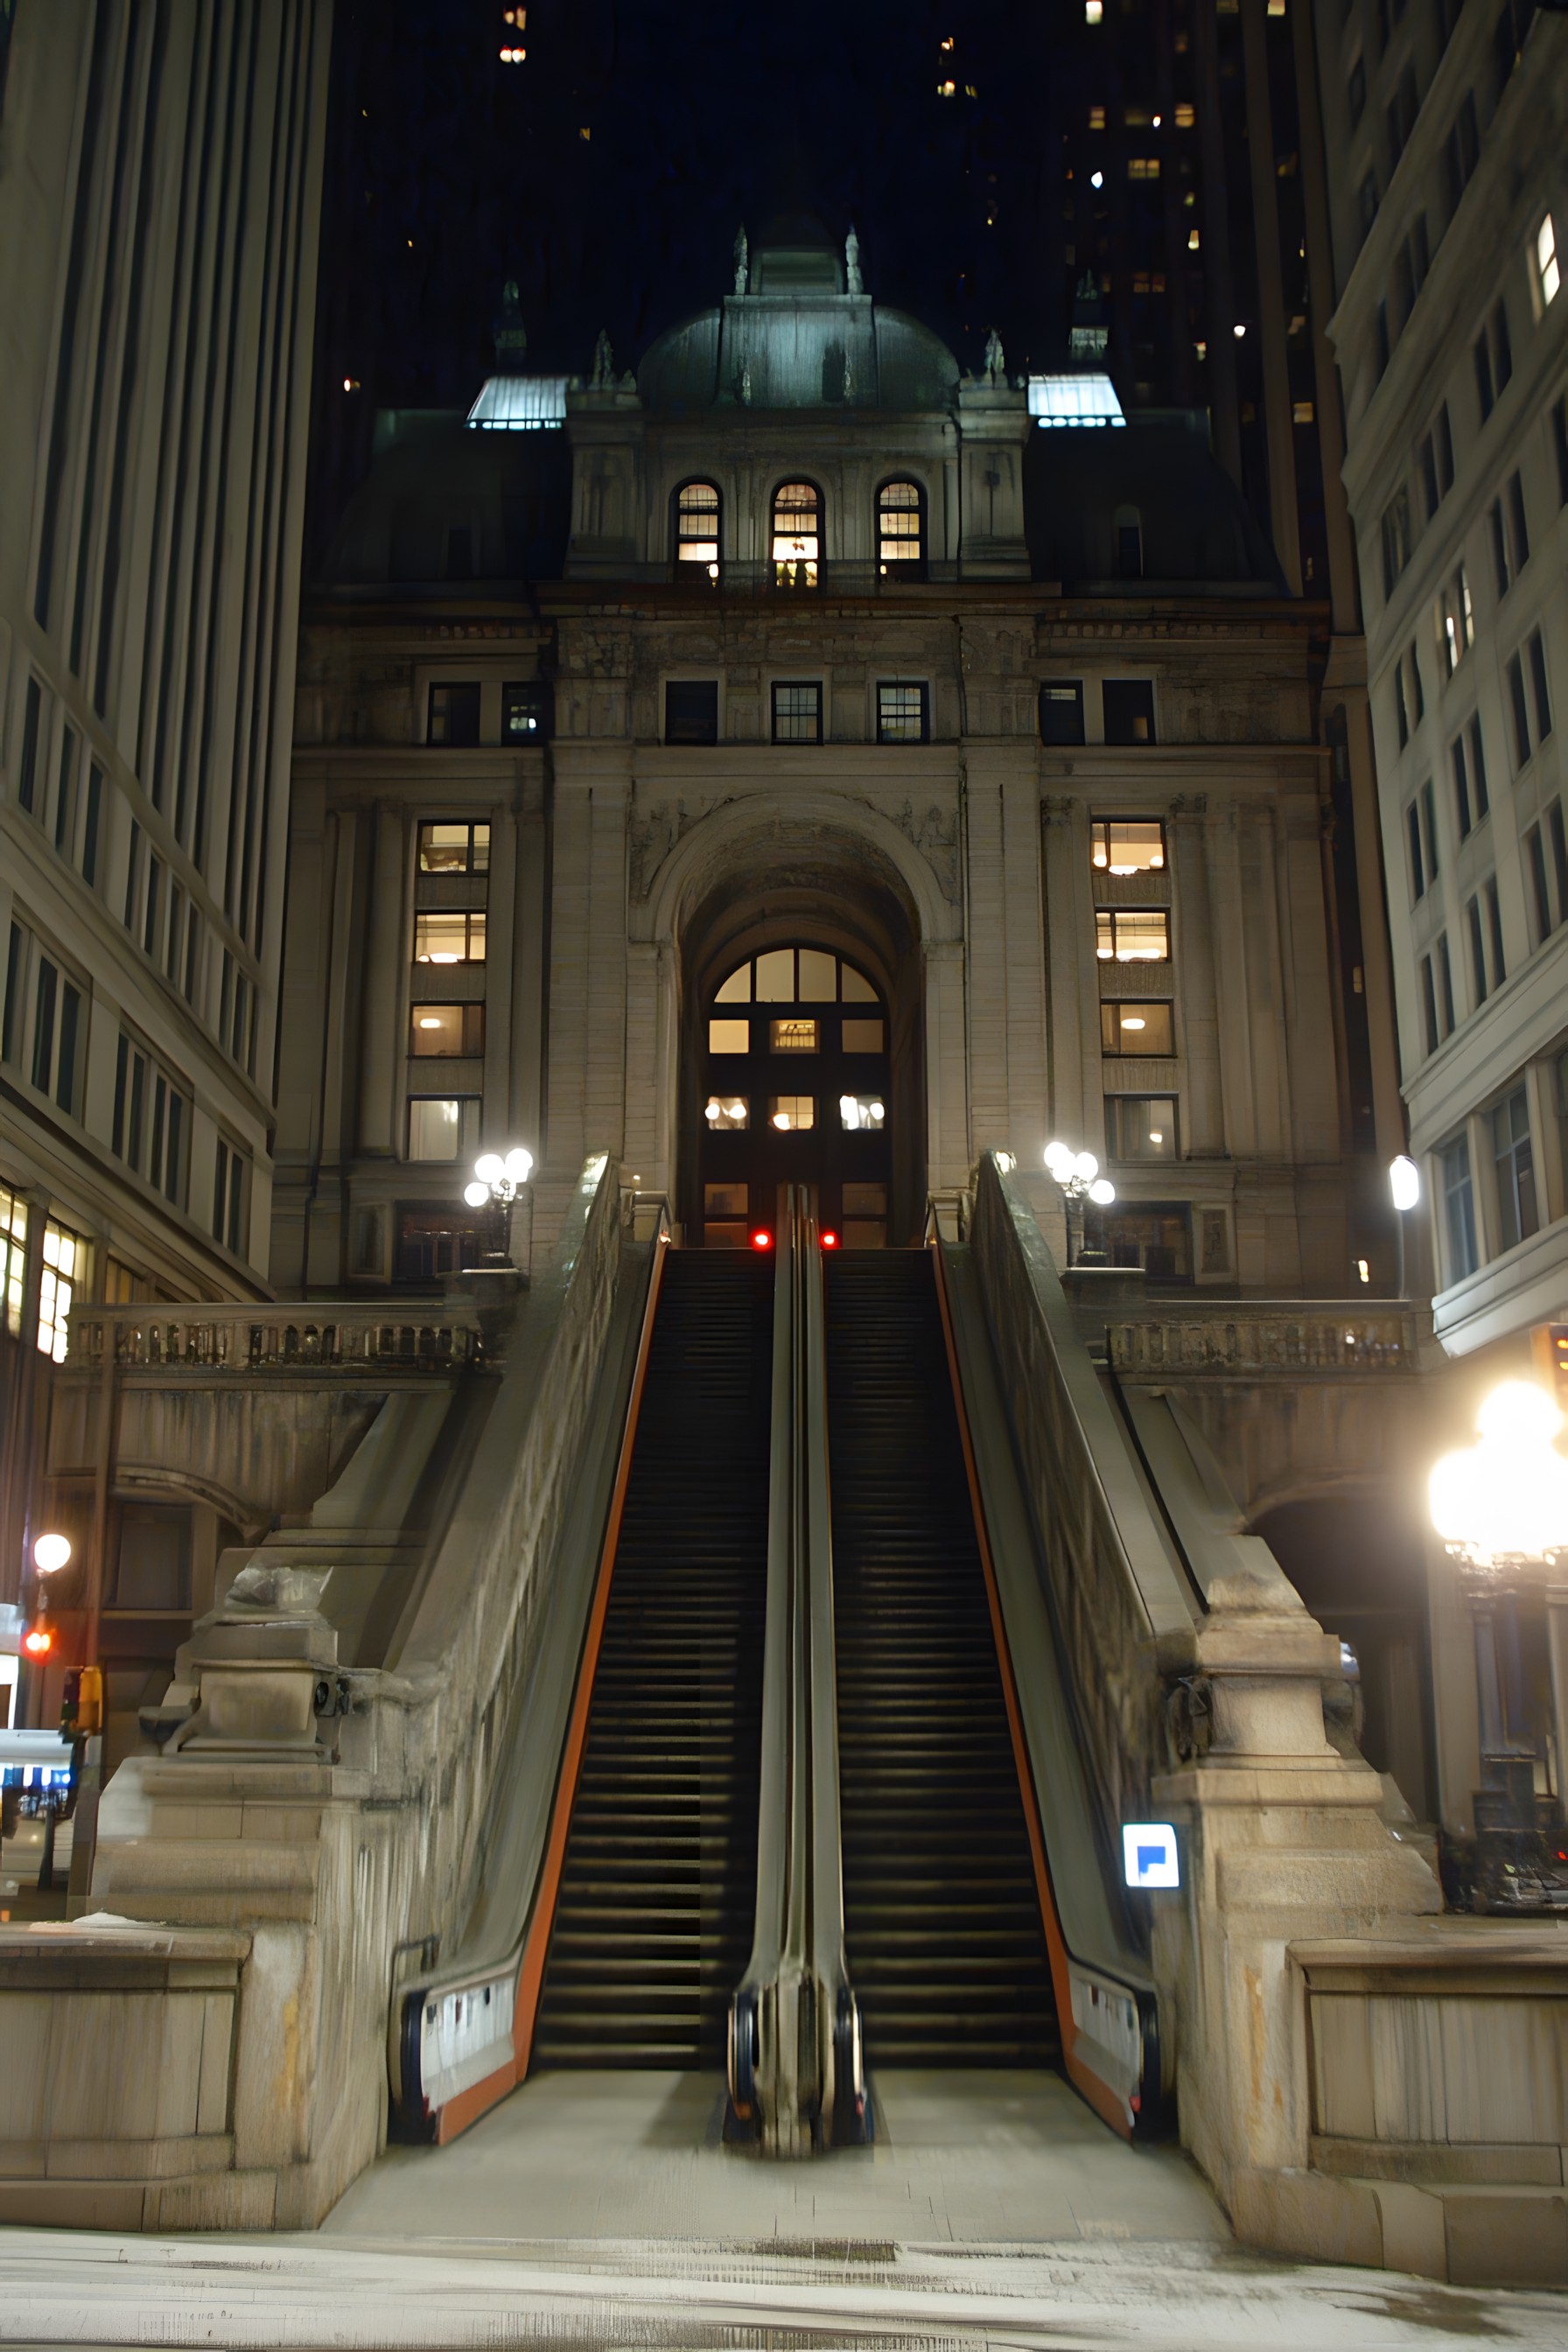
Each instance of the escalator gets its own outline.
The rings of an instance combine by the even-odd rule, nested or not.
[[[836,1257],[826,1265],[826,1325],[845,1934],[848,1967],[863,2012],[868,2063],[888,2065],[1046,2067],[1060,2056],[1057,2011],[1036,1874],[930,1252],[913,1251]]]
[[[665,1265],[534,2038],[534,2065],[687,2067],[722,2063],[729,1999],[745,1967],[754,1908],[769,1486],[773,1263],[754,1255],[673,1250]]]

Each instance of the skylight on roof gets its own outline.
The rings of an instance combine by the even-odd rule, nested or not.
[[[1030,374],[1027,386],[1028,410],[1042,427],[1074,426],[1123,426],[1126,420],[1110,376],[1102,373],[1084,373],[1073,374],[1047,375]]]
[[[497,375],[487,380],[466,421],[470,428],[498,430],[535,430],[562,428],[565,420],[566,376]]]

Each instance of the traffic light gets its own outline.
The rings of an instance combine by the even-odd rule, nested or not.
[[[1538,1369],[1545,1377],[1558,1407],[1568,1415],[1568,1323],[1552,1323],[1536,1327],[1531,1333],[1533,1352]]]
[[[36,1664],[45,1663],[52,1652],[54,1637],[45,1612],[40,1608],[24,1636],[23,1648],[27,1657]]]

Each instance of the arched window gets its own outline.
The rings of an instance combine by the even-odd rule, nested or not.
[[[710,582],[717,583],[720,574],[720,496],[716,486],[707,481],[692,481],[681,487],[676,496],[676,577],[689,579],[697,576],[689,567],[701,567]]]
[[[883,484],[878,498],[879,573],[884,578],[918,577],[923,572],[925,555],[922,496],[919,485],[907,479]]]
[[[1137,507],[1123,505],[1116,509],[1114,520],[1115,553],[1117,576],[1125,579],[1141,579],[1143,575],[1143,551],[1141,515]]]
[[[815,589],[820,583],[822,499],[816,487],[804,481],[782,483],[773,496],[772,546],[775,586]]]

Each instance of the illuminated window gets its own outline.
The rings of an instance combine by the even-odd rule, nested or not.
[[[790,1095],[769,1097],[768,1115],[770,1127],[781,1133],[808,1131],[815,1127],[815,1097]]]
[[[880,1019],[846,1017],[842,1024],[842,1050],[847,1054],[880,1054],[884,1049],[884,1024]]]
[[[1100,908],[1096,909],[1096,952],[1099,960],[1123,961],[1167,960],[1170,952],[1168,915],[1164,909]]]
[[[407,1157],[408,1160],[454,1162],[461,1156],[463,1098],[412,1097],[408,1103]]]
[[[772,690],[773,737],[773,742],[822,742],[822,687],[820,681],[802,682],[774,682]]]
[[[797,1001],[795,950],[791,949],[770,950],[757,958],[755,965],[755,996],[758,1003],[792,1003]]]
[[[1103,131],[1106,127],[1106,107],[1102,104],[1090,105],[1089,111],[1089,126],[1091,131]]]
[[[1166,863],[1163,824],[1158,821],[1098,820],[1092,824],[1092,863],[1096,869],[1120,876],[1152,870],[1163,870]]]
[[[415,961],[437,964],[484,961],[486,953],[486,915],[481,911],[422,911],[416,915]]]
[[[749,1106],[746,1099],[739,1097],[713,1095],[708,1097],[703,1113],[709,1130],[715,1132],[743,1130],[749,1126]],[[736,1213],[745,1213],[743,1201]]]
[[[886,1115],[885,1105],[879,1095],[845,1094],[839,1097],[840,1125],[845,1131],[880,1132],[884,1127]]]
[[[1085,0],[1084,11],[1086,23],[1091,26],[1099,25],[1102,20],[1102,0]]]
[[[749,1213],[749,1187],[745,1182],[705,1182],[704,1189],[704,1218],[720,1217],[746,1218]]]
[[[9,1191],[0,1187],[0,1295],[3,1298],[5,1327],[14,1337],[20,1333],[25,1281],[27,1227],[27,1205]]]
[[[1108,1154],[1114,1160],[1170,1160],[1177,1157],[1176,1101],[1169,1097],[1107,1097],[1105,1103]]]
[[[676,504],[676,545],[677,578],[700,576],[689,567],[698,567],[710,582],[717,583],[720,575],[720,497],[716,485],[700,481],[687,484],[678,491]]]
[[[910,481],[895,481],[883,485],[878,495],[879,563],[881,577],[915,577],[923,567],[925,554],[922,499],[919,485]]]
[[[45,1225],[37,1347],[58,1363],[66,1357],[68,1336],[68,1318],[76,1292],[86,1286],[89,1265],[89,1245],[86,1241],[52,1219]]]
[[[1195,108],[1192,102],[1177,101],[1174,110],[1175,127],[1184,129],[1194,128],[1195,124]]]
[[[1538,288],[1542,307],[1546,307],[1554,299],[1561,281],[1552,216],[1549,214],[1544,217],[1537,234],[1535,248]]]
[[[420,873],[483,875],[488,873],[490,829],[488,824],[428,823],[420,824],[418,841],[418,864]]]
[[[733,970],[716,992],[714,1002],[720,1004],[845,1003],[877,1005],[879,1001],[875,988],[862,974],[827,950],[803,947],[769,950]],[[747,1024],[738,1022],[731,1025],[743,1031]],[[865,1045],[846,1050],[872,1050]],[[727,1050],[746,1050],[742,1045]],[[879,1022],[870,1024],[880,1031]]]
[[[878,683],[878,740],[882,744],[924,742],[929,737],[928,690],[924,684],[883,682]]]
[[[1130,159],[1128,164],[1128,178],[1133,181],[1156,181],[1160,175],[1160,160],[1156,157],[1135,157]]]
[[[1119,1002],[1101,1004],[1102,1049],[1106,1055],[1165,1056],[1173,1054],[1173,1007],[1168,1002]]]
[[[773,499],[772,551],[775,584],[781,587],[815,589],[819,583],[821,548],[821,499],[814,485],[797,481],[781,485]]]
[[[715,1055],[745,1054],[750,1050],[750,1023],[742,1018],[710,1018],[709,1022],[709,1052]]]
[[[815,1017],[796,1017],[773,1019],[769,1024],[770,1050],[776,1053],[816,1054],[819,1047],[819,1023]]]
[[[1452,677],[1466,651],[1474,644],[1473,609],[1466,568],[1461,562],[1451,581],[1439,593],[1437,614],[1437,636],[1446,676]]]
[[[483,1054],[485,1009],[482,1004],[450,1004],[416,1003],[411,1010],[409,1054],[416,1057],[451,1056],[476,1057]]]
[[[553,698],[550,685],[532,682],[504,685],[502,690],[501,740],[506,744],[541,743],[548,740],[552,730]]]

